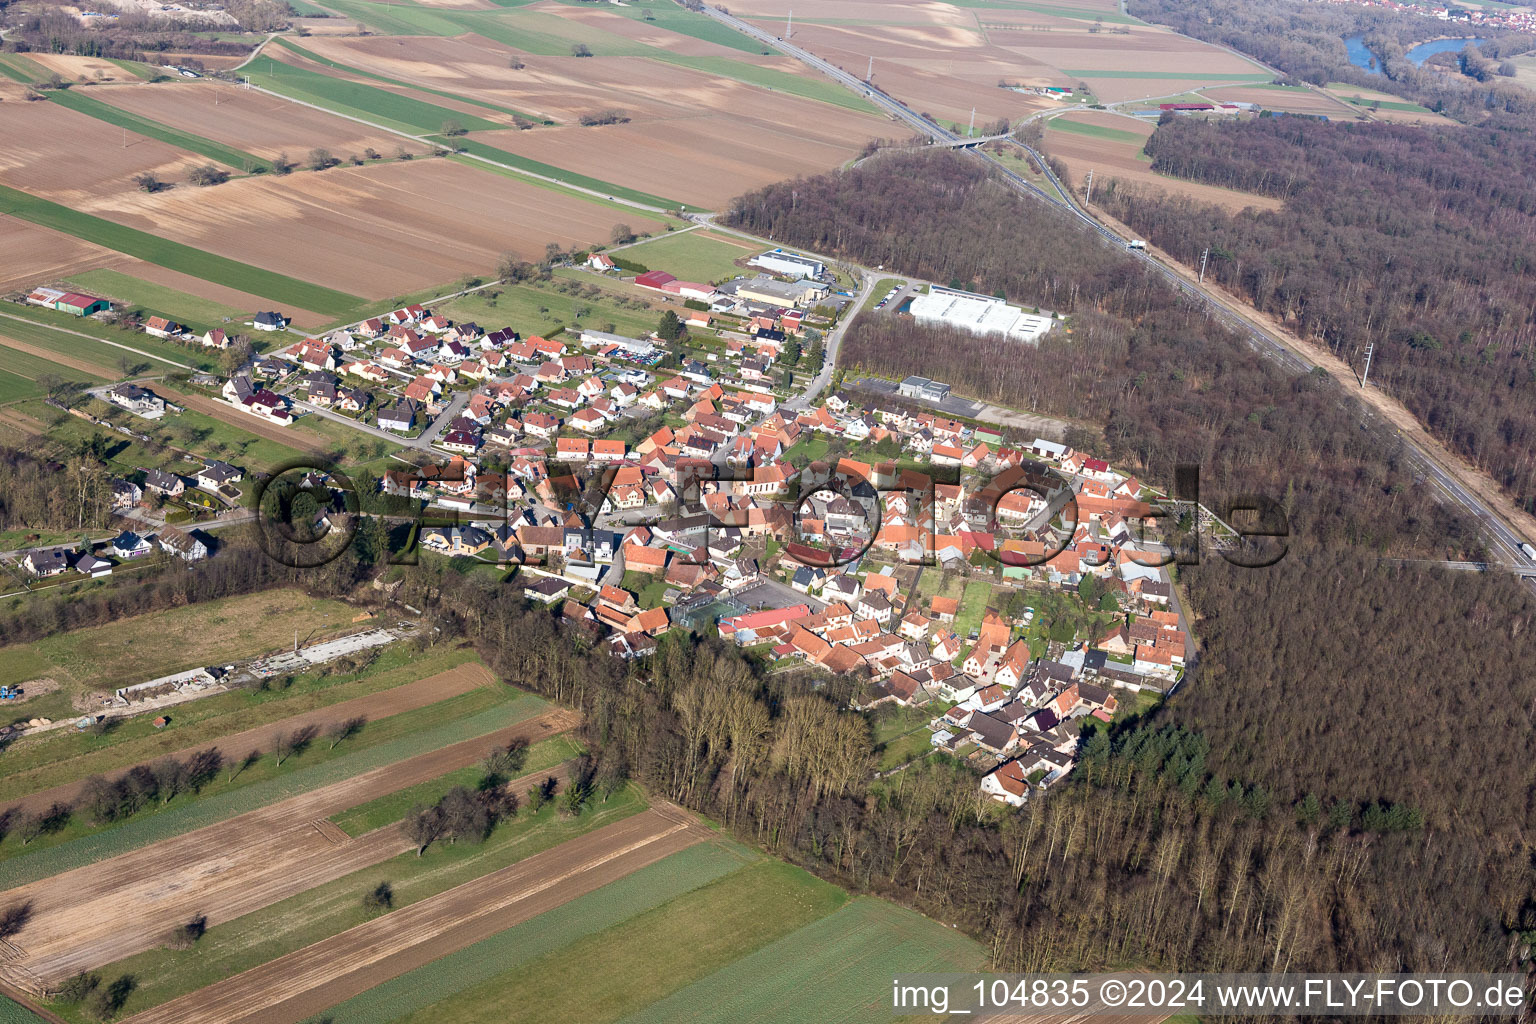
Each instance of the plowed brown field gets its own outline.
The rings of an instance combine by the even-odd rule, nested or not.
[[[240,261],[369,298],[386,298],[427,288],[472,273],[487,273],[508,250],[525,259],[540,258],[548,241],[576,247],[607,239],[619,218],[646,234],[664,225],[633,212],[624,213],[518,179],[507,178],[446,159],[421,160],[238,179],[210,189],[177,188],[160,194],[131,193],[82,201],[79,209]]]
[[[0,233],[6,241],[0,248],[0,291],[11,291],[56,281],[83,271],[103,267],[118,268],[132,262],[132,258],[86,241],[6,215],[0,215]]]
[[[709,837],[712,833],[692,819],[673,809],[653,808],[401,909],[263,965],[129,1018],[130,1024],[292,1024],[381,983],[541,914]]]
[[[278,734],[306,726],[314,726],[323,731],[332,724],[361,716],[371,721],[415,710],[478,688],[495,685],[494,677],[485,667],[477,664],[467,664],[407,684],[289,717],[180,750],[154,753],[153,757],[174,756],[185,758],[197,751],[216,745],[228,759],[242,757],[248,750],[266,750]],[[73,802],[84,788],[84,781],[64,784],[29,794],[7,806],[29,813],[57,802]],[[17,773],[8,780],[8,790],[24,789],[27,776],[43,771],[57,771],[56,762],[31,771]]]
[[[208,161],[157,140],[129,132],[125,135],[121,128],[54,103],[5,104],[5,146],[0,148],[0,183],[82,210],[104,196],[135,193],[134,175],[148,171],[167,181],[183,180],[186,171]],[[196,190],[206,200],[207,190]]]
[[[352,841],[338,842],[333,830],[317,823],[335,813],[474,763],[489,751],[519,737],[535,742],[572,728],[579,720],[574,710],[558,709],[511,727],[393,764],[148,847],[5,892],[6,905],[31,902],[34,916],[14,941],[23,955],[0,964],[0,979],[24,989],[53,985],[82,970],[97,967],[154,946],[172,928],[198,914],[206,915],[210,925],[227,921],[409,849],[395,827],[385,827]]]
[[[282,152],[299,161],[314,147],[324,147],[343,160],[370,147],[390,157],[402,143],[412,153],[424,153],[424,147],[354,121],[253,90],[211,79],[195,82],[140,83],[91,88],[90,97],[185,131],[270,159]]]

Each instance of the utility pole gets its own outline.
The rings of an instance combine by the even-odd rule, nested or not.
[[[970,122],[968,130],[968,137],[974,137],[975,106],[973,106],[970,118]]]
[[[792,9],[786,13],[788,13],[784,39],[787,40],[792,36]]]
[[[872,80],[873,57],[872,54],[869,58],[865,81],[868,82]]]
[[[1086,205],[1091,202],[1091,195],[1093,176],[1093,171],[1091,168],[1087,175],[1084,203]]]
[[[1364,371],[1361,380],[1361,386],[1363,390],[1366,386],[1368,379],[1373,352],[1374,344],[1368,342]]]
[[[1208,245],[1202,253],[1199,274],[1199,281],[1202,285],[1203,282],[1210,250]]]

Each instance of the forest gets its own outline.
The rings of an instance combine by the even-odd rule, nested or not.
[[[1098,202],[1162,249],[1193,262],[1207,245],[1211,251],[1207,275],[1304,336],[1318,340],[1359,371],[1367,345],[1374,345],[1370,382],[1394,394],[1438,437],[1497,479],[1526,509],[1536,509],[1536,271],[1529,254],[1536,237],[1536,187],[1528,172],[1536,163],[1536,137],[1510,128],[1442,129],[1386,124],[1332,124],[1293,117],[1219,123],[1180,118],[1159,126],[1145,148],[1160,173],[1283,198],[1280,210],[1237,213],[1143,190],[1111,186],[1100,190]]]
[[[1524,969],[1536,932],[1530,833],[1536,817],[1528,758],[1536,712],[1532,597],[1510,577],[1458,575],[1380,560],[1381,552],[1463,549],[1472,535],[1395,465],[1391,446],[1364,432],[1326,379],[1285,376],[1128,259],[1094,242],[1070,219],[1001,188],[961,155],[890,155],[851,171],[764,190],[738,201],[732,218],[794,246],[817,248],[1071,312],[1071,328],[1036,348],[933,332],[885,316],[858,322],[842,354],[887,372],[949,374],[957,390],[1077,418],[1082,442],[1157,481],[1184,460],[1202,466],[1211,495],[1275,488],[1292,524],[1288,555],[1268,570],[1240,570],[1214,558],[1180,570],[1200,648],[1199,668],[1173,699],[1144,717],[1087,732],[1080,769],[1048,796],[1012,813],[980,797],[971,769],[944,758],[889,779],[873,779],[872,714],[848,710],[863,683],[802,672],[764,673],[719,641],[671,632],[644,664],[618,661],[581,626],[528,603],[496,573],[434,559],[387,568],[381,524],[367,518],[343,556],[314,571],[283,569],[235,534],[216,559],[153,581],[121,582],[71,602],[30,601],[0,608],[0,642],[11,642],[136,611],[282,584],[378,603],[371,580],[387,574],[396,601],[427,610],[430,643],[472,643],[500,679],[582,710],[593,779],[635,779],[652,793],[702,812],[743,838],[842,885],[895,898],[988,941],[999,968],[1033,970],[1140,965],[1185,970]]]
[[[1413,65],[1403,54],[1417,43],[1455,33],[1443,21],[1381,6],[1349,3],[1325,4],[1301,0],[1275,0],[1261,5],[1236,0],[1212,0],[1196,5],[1170,0],[1129,0],[1127,10],[1137,17],[1171,27],[1182,34],[1242,51],[1283,72],[1291,79],[1319,85],[1335,82],[1386,90],[1463,121],[1476,122],[1491,112],[1528,118],[1536,116],[1536,94],[1496,76],[1481,73],[1481,64],[1536,49],[1536,37],[1477,25],[1475,34],[1489,40],[1480,50],[1478,78],[1444,75]],[[1366,46],[1381,58],[1381,75],[1374,75],[1350,64],[1343,39],[1360,34]]]
[[[889,156],[852,171],[771,187],[737,201],[732,219],[783,244],[806,246],[1072,313],[1071,335],[1059,330],[1037,348],[929,328],[891,317],[864,317],[851,328],[839,357],[847,371],[929,375],[948,381],[959,393],[1104,425],[1093,450],[1165,484],[1172,464],[1200,464],[1203,494],[1268,493],[1283,503],[1291,530],[1288,555],[1270,570],[1241,570],[1210,560],[1181,570],[1201,641],[1200,675],[1145,726],[1196,735],[1199,754],[1181,753],[1173,784],[1142,791],[1136,774],[1084,772],[1065,799],[1053,797],[1023,817],[1073,854],[1057,862],[1019,864],[1022,904],[1004,928],[1016,962],[1032,967],[1141,957],[1165,965],[1246,968],[1469,962],[1502,966],[1530,929],[1532,781],[1520,762],[1536,721],[1536,681],[1520,668],[1532,660],[1532,596],[1511,578],[1422,572],[1380,561],[1381,552],[1450,550],[1475,544],[1468,525],[1438,506],[1395,461],[1392,442],[1363,430],[1333,383],[1314,374],[1288,378],[1125,259],[1111,260],[1067,218],[993,185],[980,167],[946,155]],[[1389,804],[1422,825],[1361,840],[1365,816],[1390,817]],[[1062,304],[1062,279],[1082,283]],[[1488,750],[1492,734],[1508,753]]]

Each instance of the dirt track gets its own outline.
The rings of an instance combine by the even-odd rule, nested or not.
[[[203,913],[214,926],[387,858],[410,848],[390,825],[350,841],[323,820],[340,811],[474,763],[492,749],[517,737],[538,741],[574,727],[579,718],[573,710],[557,709],[508,728],[392,764],[144,848],[8,891],[0,899],[5,905],[32,902],[34,917],[11,943],[22,952],[0,961],[0,981],[34,993],[85,969],[98,967],[157,945],[171,928]]]
[[[361,716],[371,721],[415,710],[470,691],[478,687],[495,685],[494,677],[481,665],[467,664],[414,682],[310,711],[172,752],[168,756],[185,757],[214,745],[229,759],[242,757],[248,750],[267,751],[278,733],[309,725],[317,726],[322,732],[332,724]],[[82,780],[56,786],[24,796],[4,806],[30,813],[58,802],[73,802],[85,787]],[[155,754],[155,760],[167,755]]]
[[[709,837],[710,831],[674,808],[653,808],[397,911],[129,1018],[130,1024],[292,1024],[381,983],[541,914]]]

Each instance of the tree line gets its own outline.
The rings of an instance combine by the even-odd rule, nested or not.
[[[1536,272],[1528,253],[1536,231],[1536,187],[1527,170],[1536,163],[1536,138],[1514,128],[1444,129],[1388,124],[1336,124],[1286,118],[1221,123],[1182,118],[1160,126],[1146,144],[1155,170],[1169,175],[1283,198],[1279,211],[1232,212],[1151,191],[1110,186],[1098,191],[1099,202],[1159,247],[1192,264],[1210,247],[1207,275],[1362,370],[1366,346],[1374,346],[1370,382],[1389,390],[1442,440],[1495,477],[1528,509],[1536,509]]]

